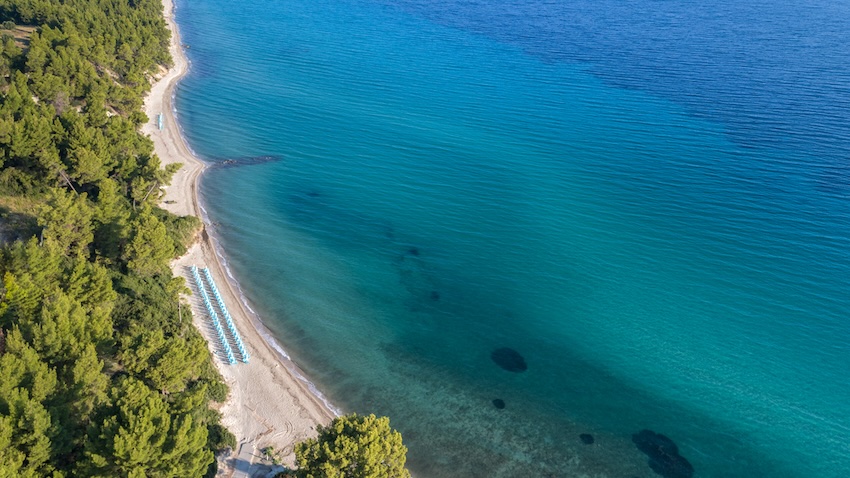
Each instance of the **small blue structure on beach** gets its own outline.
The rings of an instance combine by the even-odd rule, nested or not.
[[[162,113],[159,113],[157,119],[158,129],[161,130],[162,130],[164,126],[164,122],[163,115]]]

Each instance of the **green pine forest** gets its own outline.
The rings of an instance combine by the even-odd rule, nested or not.
[[[197,217],[177,217],[156,206],[175,169],[161,167],[150,140],[138,131],[148,119],[140,110],[153,75],[172,62],[167,49],[169,38],[159,0],[0,0],[0,245],[0,477],[198,477],[215,473],[214,452],[235,444],[211,404],[223,401],[227,394],[202,337],[192,325],[189,307],[180,307],[179,295],[187,289],[182,278],[173,278],[167,262],[184,252],[201,227]]]

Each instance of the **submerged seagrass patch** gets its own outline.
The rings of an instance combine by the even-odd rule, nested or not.
[[[494,350],[491,354],[491,358],[497,365],[503,369],[511,372],[520,373],[526,371],[528,367],[523,356],[513,349],[507,347],[503,347]]]

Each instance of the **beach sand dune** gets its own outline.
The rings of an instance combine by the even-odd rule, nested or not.
[[[208,234],[204,231],[187,253],[172,263],[174,274],[185,278],[188,286],[195,287],[190,271],[192,265],[209,268],[236,326],[251,357],[250,364],[227,365],[217,349],[217,340],[206,313],[197,295],[184,298],[192,306],[195,324],[207,340],[216,365],[230,388],[230,395],[221,408],[224,423],[235,435],[239,444],[219,476],[263,476],[269,469],[260,462],[261,450],[269,445],[279,452],[284,464],[291,466],[294,460],[293,447],[296,442],[315,435],[316,425],[328,423],[334,415],[322,401],[310,391],[306,382],[296,377],[297,367],[274,350],[261,335],[262,326],[241,301],[233,285],[227,278]],[[189,68],[174,21],[173,0],[163,0],[165,17],[172,34],[170,50],[175,65],[155,82],[145,103],[145,111],[150,120],[141,130],[153,140],[156,153],[164,166],[173,163],[184,164],[165,191],[162,207],[176,214],[201,216],[197,190],[199,178],[204,169],[204,163],[194,156],[184,141],[173,113],[172,98],[175,85]],[[159,129],[158,114],[163,114],[163,128]]]

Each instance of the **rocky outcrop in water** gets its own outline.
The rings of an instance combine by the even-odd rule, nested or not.
[[[504,370],[517,373],[523,372],[527,370],[527,365],[524,358],[514,349],[505,347],[494,350],[491,354],[491,359]]]
[[[229,168],[247,166],[255,165],[279,161],[283,159],[281,156],[273,155],[261,156],[245,157],[233,159],[227,159],[213,163],[210,167],[213,168]]]
[[[656,473],[666,478],[691,478],[694,473],[694,467],[683,457],[679,453],[677,445],[669,438],[662,434],[657,433],[650,430],[644,429],[637,433],[632,435],[632,440],[640,451],[646,454],[649,458],[649,466]]]

